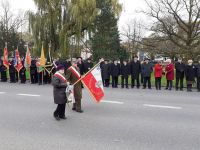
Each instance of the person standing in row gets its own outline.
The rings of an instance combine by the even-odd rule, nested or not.
[[[199,60],[197,65],[196,66],[196,70],[197,84],[197,89],[199,93],[200,91],[200,60]]]
[[[0,68],[1,78],[1,82],[7,82],[7,68],[4,66],[3,61],[3,56],[0,61]]]
[[[73,105],[72,111],[73,110],[79,113],[83,113],[82,107],[81,107],[82,91],[82,84],[80,80],[77,84],[76,82],[80,79],[81,76],[80,73],[79,69],[77,65],[77,60],[74,60],[70,63],[72,63],[72,66],[67,70],[66,75],[66,80],[70,82],[70,83],[72,86],[75,82],[76,84],[74,86],[74,93],[75,102]]]
[[[130,66],[127,61],[124,60],[122,64],[121,65],[120,71],[121,73],[120,72],[121,76],[121,88],[124,88],[124,83],[125,81],[125,85],[127,89],[129,88],[128,85],[128,81],[130,73]]]
[[[156,65],[155,63],[154,69],[154,73],[155,81],[156,90],[161,90],[161,82],[163,71],[162,62],[160,61],[158,61]]]
[[[10,83],[16,83],[16,70],[14,66],[14,60],[12,57],[10,60],[9,72],[10,78]]]
[[[117,61],[118,60],[114,60],[114,62],[111,66],[111,70],[109,71],[111,71],[112,81],[112,88],[118,88],[118,77],[120,74],[120,67]]]
[[[179,83],[180,81],[180,90],[183,91],[183,85],[185,70],[185,64],[183,63],[181,58],[179,58],[177,63],[175,64],[176,74],[176,90],[178,90],[179,88]]]
[[[92,69],[93,68],[93,64],[91,59],[89,58],[88,58],[86,63],[85,61],[84,68],[84,72],[86,73]]]
[[[146,89],[146,85],[148,81],[148,89],[151,89],[151,74],[153,70],[152,65],[150,64],[148,59],[145,59],[145,60],[141,67],[141,73],[144,79],[143,88],[144,89]]]
[[[104,60],[104,64],[102,66],[102,75],[104,86],[105,87],[109,87],[110,81],[110,63],[109,65],[108,60]]]
[[[37,69],[36,65],[36,61],[34,58],[31,62],[30,70],[30,74],[31,84],[36,84],[38,81]]]
[[[131,71],[130,69],[131,73],[131,88],[134,88],[135,84],[135,79],[137,83],[137,87],[139,90],[140,86],[140,81],[139,77],[141,72],[141,66],[140,61],[139,61],[137,56],[135,56],[133,61],[132,61],[130,65]]]
[[[172,90],[173,83],[174,77],[174,66],[172,62],[171,63],[171,59],[167,59],[166,62],[167,64],[165,68],[167,83],[166,90]]]
[[[54,118],[59,121],[61,119],[66,119],[65,112],[65,111],[67,100],[66,94],[67,82],[66,78],[64,76],[64,66],[59,65],[56,69],[57,69],[57,71],[54,75],[52,80],[52,84],[54,88],[53,87],[54,103],[57,104],[57,107],[53,114]]]
[[[26,68],[23,66],[21,70],[19,72],[19,77],[21,81],[22,84],[25,84],[26,82]]]
[[[188,60],[188,65],[187,65],[185,70],[187,85],[187,90],[188,92],[192,92],[192,86],[195,81],[196,69],[194,65],[193,66],[193,61],[192,60]]]

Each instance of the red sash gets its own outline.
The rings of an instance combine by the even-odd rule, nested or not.
[[[59,78],[60,79],[65,82],[67,82],[66,78],[61,74],[58,72],[57,71],[54,75],[54,76]]]

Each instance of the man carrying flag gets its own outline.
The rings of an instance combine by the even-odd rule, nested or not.
[[[45,59],[43,44],[42,46],[41,55],[40,59],[37,60],[36,67],[37,65],[38,79],[39,85],[43,84],[43,80],[44,74],[43,75],[44,71],[44,68],[46,64],[46,57]]]
[[[19,72],[23,67],[23,66],[19,53],[18,49],[16,49],[15,52],[14,65],[14,66],[18,73],[19,73]]]
[[[66,80],[70,82],[73,86],[74,83],[74,93],[73,91],[74,95],[75,103],[74,102],[72,110],[77,111],[75,112],[83,113],[83,110],[81,108],[82,90],[81,82],[76,82],[79,81],[80,81],[81,76],[80,73],[79,69],[77,65],[77,61],[75,60],[74,60],[70,63],[72,63],[72,66],[68,68],[68,70],[66,72]]]

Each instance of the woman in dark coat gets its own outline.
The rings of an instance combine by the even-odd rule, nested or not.
[[[54,113],[54,116],[56,120],[65,119],[66,119],[65,114],[65,109],[67,101],[66,93],[67,81],[64,76],[64,71],[65,73],[64,66],[59,66],[57,67],[57,71],[54,75],[52,80],[52,84],[54,88],[53,90],[54,96],[54,103],[59,105],[57,107],[57,108]]]
[[[3,65],[3,61],[0,61],[0,68],[1,78],[1,82],[7,82],[7,68]]]
[[[187,86],[187,91],[190,92],[192,91],[192,84],[195,82],[196,68],[193,64],[193,61],[192,60],[188,60],[188,66],[187,64],[185,72],[186,76]]]

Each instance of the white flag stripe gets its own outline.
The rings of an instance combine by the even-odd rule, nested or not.
[[[19,96],[23,96],[36,97],[40,97],[40,95],[27,94],[16,94]]]
[[[104,92],[103,84],[102,80],[101,71],[100,65],[99,65],[93,70],[92,70],[91,74],[92,72],[92,74],[95,78],[97,82],[101,81],[102,85],[101,83],[101,88]]]
[[[142,106],[149,107],[159,108],[172,109],[182,109],[182,107],[169,106],[157,105],[145,104]]]
[[[101,103],[106,103],[117,104],[121,104],[121,105],[125,103],[123,102],[115,101],[103,100],[102,99]]]

